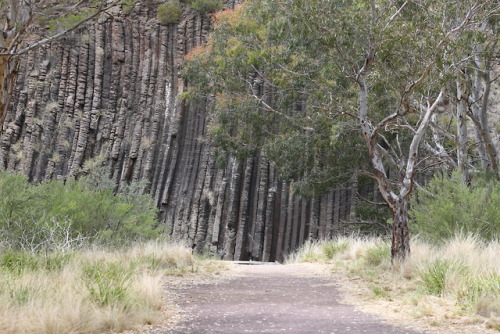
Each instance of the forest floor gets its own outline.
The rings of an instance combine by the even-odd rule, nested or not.
[[[404,334],[428,333],[409,323],[400,323],[396,326],[380,317],[366,312],[346,302],[341,291],[344,285],[332,276],[328,266],[317,264],[290,264],[288,265],[233,265],[217,279],[201,280],[197,278],[191,279],[184,277],[169,282],[171,292],[174,285],[175,304],[182,311],[163,328],[151,329],[149,333],[173,334],[190,333],[288,333],[364,333],[379,334],[383,333]]]

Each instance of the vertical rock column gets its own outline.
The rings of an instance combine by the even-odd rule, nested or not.
[[[80,176],[85,164],[93,160],[101,163],[119,187],[134,181],[145,179],[150,183],[145,190],[154,197],[159,209],[160,218],[173,238],[187,240],[195,250],[212,252],[227,260],[246,260],[279,261],[309,238],[320,239],[333,236],[338,229],[339,223],[348,213],[347,190],[339,189],[311,202],[291,194],[289,183],[277,179],[275,168],[266,158],[260,155],[241,161],[231,158],[226,167],[218,168],[206,129],[206,109],[204,104],[190,105],[178,98],[185,88],[178,71],[184,56],[194,47],[206,41],[211,21],[185,8],[181,21],[175,25],[161,25],[156,18],[156,6],[144,2],[129,16],[118,11],[56,42],[37,49],[22,60],[17,83],[0,140],[0,166],[26,174],[32,182]]]

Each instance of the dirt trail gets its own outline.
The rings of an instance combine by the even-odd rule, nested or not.
[[[356,310],[354,306],[342,303],[340,293],[332,279],[326,276],[322,266],[299,264],[297,265],[241,265],[234,269],[235,274],[222,282],[196,285],[179,289],[178,306],[185,311],[185,318],[173,329],[162,333],[168,334],[201,333],[295,333],[299,334],[316,333],[343,333],[356,334],[360,333],[379,334],[385,333],[400,334],[418,334],[415,331],[392,327],[376,317]]]

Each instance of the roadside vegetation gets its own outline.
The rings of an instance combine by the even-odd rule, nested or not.
[[[498,258],[500,251],[500,240],[483,241],[472,235],[457,235],[437,245],[414,238],[411,255],[405,260],[391,265],[390,252],[390,243],[382,238],[353,236],[341,237],[328,241],[307,243],[298,251],[289,257],[288,262],[319,262],[331,264],[334,272],[346,273],[365,298],[394,302],[395,312],[401,311],[398,305],[403,305],[412,317],[422,319],[431,326],[444,327],[454,324],[476,324],[500,331],[500,262]]]
[[[108,250],[101,248],[64,252],[36,253],[24,251],[4,249],[0,251],[0,333],[23,333],[54,334],[118,332],[143,325],[158,324],[168,320],[175,314],[164,286],[166,276],[199,275],[205,273],[213,273],[221,268],[210,260],[201,260],[193,257],[190,249],[180,244],[164,242],[148,242],[124,249]]]
[[[113,181],[105,177],[98,164],[86,165],[79,180],[51,181],[34,185],[29,183],[26,177],[8,172],[0,171],[0,318],[0,333],[22,333],[51,334],[118,332],[143,325],[159,323],[169,319],[175,312],[169,305],[168,294],[163,286],[167,276],[199,275],[205,273],[215,274],[222,266],[207,258],[203,259],[193,257],[191,248],[168,240],[163,229],[157,227],[156,209],[150,196],[142,194],[143,183],[132,184],[118,191]]]
[[[322,262],[332,264],[335,271],[347,274],[366,298],[397,304],[395,310],[407,309],[411,317],[422,319],[428,324],[439,327],[475,324],[500,331],[500,219],[498,209],[500,202],[499,181],[488,175],[476,174],[468,186],[462,185],[460,173],[453,173],[449,175],[437,175],[423,188],[418,191],[418,196],[413,200],[410,215],[412,219],[410,227],[413,234],[411,254],[404,261],[391,261],[389,238],[357,234],[341,237],[328,241],[306,243],[302,248],[288,258],[288,262]]]

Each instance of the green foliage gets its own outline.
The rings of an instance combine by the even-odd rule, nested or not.
[[[377,245],[366,250],[362,257],[365,264],[369,266],[376,267],[381,265],[385,261],[390,261],[390,244],[386,243],[382,243]]]
[[[122,11],[122,12],[126,14],[130,14],[133,10],[136,4],[136,0],[121,0],[120,5],[121,3]]]
[[[434,295],[441,295],[445,288],[445,284],[447,275],[451,267],[451,262],[442,260],[437,260],[432,263],[428,265],[425,269],[420,272],[420,275],[426,288],[428,292]]]
[[[475,308],[481,298],[486,298],[492,300],[497,300],[500,295],[500,275],[494,274],[488,275],[490,276],[479,278],[474,280],[468,284],[460,291],[458,293],[457,299],[464,307],[471,308]]]
[[[178,0],[173,1],[169,2],[159,5],[157,15],[159,21],[164,24],[172,24],[177,22],[180,20],[182,13],[182,6]]]
[[[73,257],[73,253],[60,253],[60,252],[44,254],[37,254],[14,250],[10,250],[1,255],[0,264],[1,269],[11,273],[20,274],[29,271],[34,271],[43,270],[51,272],[54,271],[60,271]]]
[[[131,277],[134,271],[132,267],[119,262],[114,262],[98,261],[96,262],[92,262],[86,265],[83,270],[83,278],[86,286],[89,292],[89,298],[94,302],[102,306],[118,304],[122,303],[129,297]]]
[[[447,278],[453,273],[464,273],[466,269],[463,264],[456,261],[445,260],[437,259],[432,262],[428,263],[425,267],[420,270],[419,274],[426,289],[428,293],[433,295],[440,296],[445,292]]]
[[[14,251],[9,251],[2,255],[0,264],[1,268],[7,271],[19,274],[25,271],[36,271],[39,267],[39,257],[30,253]]]
[[[5,195],[0,199],[0,229],[5,241],[14,248],[36,251],[43,249],[71,249],[89,242],[99,242],[109,244],[124,244],[156,237],[161,231],[156,220],[156,208],[151,197],[142,193],[143,184],[137,182],[122,188],[120,193],[115,193],[115,185],[102,170],[96,169],[77,180],[68,180],[64,182],[56,180],[31,186],[25,177],[0,170],[0,192]]]
[[[442,87],[455,79],[457,73],[455,64],[471,56],[484,32],[466,26],[442,40],[469,12],[478,20],[485,19],[492,7],[486,4],[483,8],[443,1],[425,1],[416,3],[378,2],[373,9],[370,1],[346,1],[314,0],[266,1],[249,0],[232,10],[227,10],[214,14],[214,31],[210,42],[204,47],[195,48],[186,58],[184,73],[192,88],[184,95],[192,98],[192,102],[215,100],[210,112],[209,132],[219,150],[242,158],[261,150],[278,165],[280,177],[294,182],[293,190],[303,196],[315,196],[335,185],[341,184],[356,170],[368,170],[367,138],[363,138],[359,121],[359,76],[366,62],[366,54],[370,44],[376,45],[376,61],[372,64],[367,75],[368,117],[371,128],[393,113],[399,116],[385,121],[373,138],[393,148],[380,162],[386,170],[397,170],[404,166],[405,154],[415,133],[413,128],[420,124],[421,101],[434,100]],[[402,184],[401,173],[390,173],[390,184]],[[411,112],[402,112],[406,103]]]
[[[193,9],[200,14],[206,14],[213,13],[217,11],[220,11],[223,7],[223,2],[220,0],[189,0],[189,7]]]
[[[62,31],[70,29],[76,25],[81,21],[94,14],[96,9],[88,8],[82,8],[79,12],[75,13],[68,13],[51,19],[47,22],[44,21],[48,19],[44,17],[41,18],[41,23],[47,25],[50,34],[54,35]]]
[[[369,286],[370,289],[376,297],[389,297],[390,295],[390,289],[388,286],[384,286],[376,285],[373,284]]]
[[[342,241],[340,242],[336,240],[332,240],[322,243],[321,246],[322,250],[327,259],[333,259],[335,255],[341,252],[346,250],[349,246],[349,243],[346,241]]]
[[[436,175],[423,190],[418,192],[418,196],[412,203],[411,215],[413,219],[412,230],[427,239],[436,242],[448,239],[457,233],[474,234],[488,240],[497,238],[500,234],[500,210],[500,182],[490,175],[476,173],[469,187],[462,184],[460,172],[455,172],[450,175]]]

